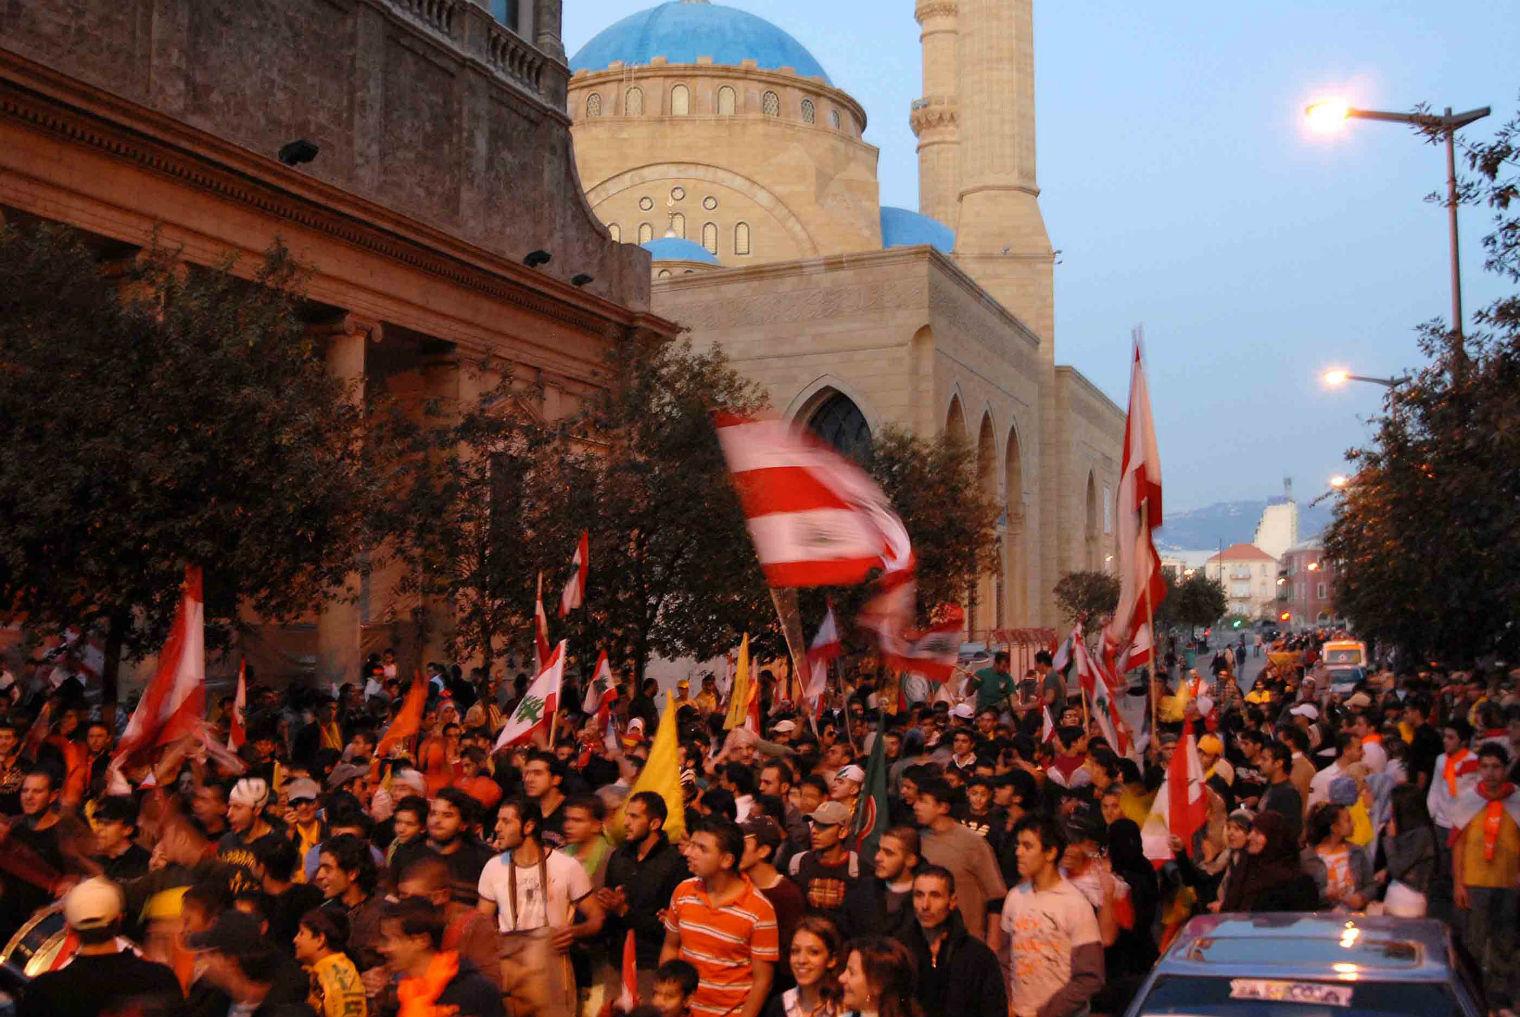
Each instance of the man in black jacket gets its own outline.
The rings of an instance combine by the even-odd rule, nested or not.
[[[846,940],[871,935],[900,938],[914,925],[913,896],[913,877],[920,863],[918,833],[913,827],[891,827],[882,835],[874,862],[873,876],[857,880],[847,893],[839,918],[840,929]]]
[[[1000,966],[994,951],[968,933],[956,905],[954,875],[942,867],[930,866],[920,869],[913,882],[913,908],[916,921],[897,937],[914,955],[918,972],[917,995],[926,1017],[1008,1017],[1007,995]]]
[[[669,842],[662,829],[668,813],[664,798],[653,792],[641,792],[630,797],[625,808],[625,843],[608,860],[604,888],[595,892],[606,913],[604,933],[614,958],[621,957],[627,930],[634,930],[640,985],[640,998],[648,999],[666,934],[663,916],[677,887],[690,874],[684,858]]]

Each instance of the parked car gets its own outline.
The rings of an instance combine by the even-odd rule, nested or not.
[[[1150,973],[1126,1013],[1128,1017],[1362,1017],[1482,1017],[1487,1011],[1466,963],[1458,954],[1447,926],[1440,921],[1327,913],[1210,915],[1191,920]]]

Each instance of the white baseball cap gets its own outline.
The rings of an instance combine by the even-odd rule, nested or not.
[[[858,766],[852,764],[844,767],[839,770],[836,775],[836,779],[853,781],[859,784],[863,784],[865,780],[865,774],[863,769]]]
[[[116,884],[102,877],[92,877],[81,882],[71,889],[65,897],[63,905],[64,917],[69,927],[75,930],[84,931],[104,928],[119,918],[123,912],[124,902],[122,891]]]
[[[951,712],[953,716],[963,719],[972,719],[975,715],[975,711],[973,706],[968,703],[961,703],[954,707]]]
[[[1319,711],[1313,704],[1307,703],[1302,703],[1293,707],[1288,711],[1291,715],[1304,717],[1312,721],[1318,720]]]

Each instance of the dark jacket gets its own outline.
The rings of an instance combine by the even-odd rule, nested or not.
[[[905,942],[904,936],[916,923],[910,893],[895,916],[888,916],[886,905],[887,894],[885,881],[871,875],[864,875],[847,891],[839,917],[840,930],[846,940],[869,935],[901,939]]]
[[[608,861],[604,885],[609,889],[623,888],[629,907],[626,915],[607,914],[604,929],[608,942],[616,946],[614,957],[621,956],[622,944],[630,927],[635,933],[637,961],[640,968],[657,966],[666,933],[659,913],[667,909],[677,886],[690,875],[684,858],[661,833],[658,842],[643,860],[638,859],[639,845],[628,843],[619,848]]]
[[[969,934],[958,911],[952,911],[947,922],[946,939],[940,948],[937,961],[932,960],[928,941],[916,920],[898,938],[914,956],[918,973],[917,998],[927,1017],[1007,1017],[1008,1005],[1003,976],[997,957],[989,947]]]

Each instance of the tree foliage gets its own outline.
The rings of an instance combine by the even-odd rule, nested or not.
[[[1075,571],[1064,574],[1054,586],[1054,598],[1068,623],[1084,618],[1094,623],[1105,616],[1112,615],[1117,606],[1120,593],[1120,581],[1118,576],[1102,571]]]
[[[1410,657],[1465,661],[1493,653],[1513,660],[1520,647],[1520,469],[1520,293],[1510,293],[1476,314],[1476,327],[1461,339],[1437,322],[1421,327],[1420,345],[1428,361],[1405,383],[1389,392],[1371,444],[1347,453],[1356,470],[1325,536],[1326,551],[1337,563],[1336,606],[1363,634],[1403,649]],[[1482,198],[1495,212],[1495,228],[1485,239],[1487,267],[1513,282],[1520,282],[1520,221],[1514,214],[1520,183],[1516,170],[1520,130],[1519,118],[1504,126],[1493,141],[1470,149],[1466,158],[1478,177],[1463,187],[1468,199]]]
[[[137,654],[157,645],[170,622],[187,562],[205,570],[209,640],[225,639],[240,608],[279,620],[306,612],[349,573],[376,538],[370,527],[372,508],[394,474],[385,450],[366,438],[362,412],[341,383],[328,375],[301,314],[301,274],[284,249],[273,249],[247,282],[232,275],[233,264],[181,271],[171,252],[155,248],[114,279],[80,235],[61,226],[8,226],[0,231],[0,605],[0,617],[39,629],[109,624],[108,668],[119,650]]]
[[[1170,570],[1163,573],[1167,588],[1166,596],[1156,610],[1156,624],[1162,630],[1175,627],[1189,628],[1212,625],[1224,615],[1228,606],[1226,593],[1222,584],[1199,570],[1178,581]]]

